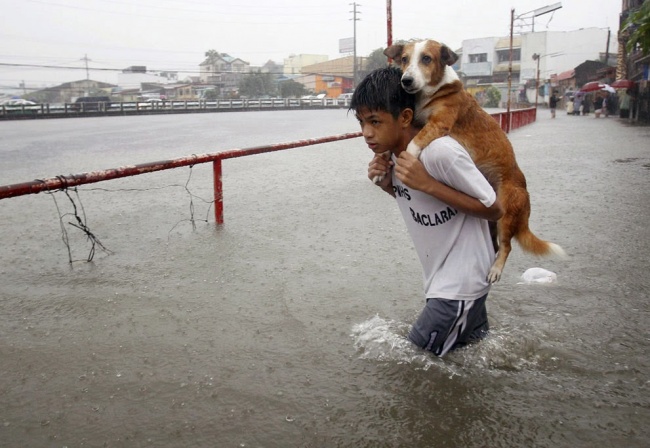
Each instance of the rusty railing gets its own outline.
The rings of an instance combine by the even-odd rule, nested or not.
[[[532,123],[536,120],[537,109],[533,107],[531,108],[513,110],[509,112],[492,113],[491,115],[499,124],[502,130],[507,133],[510,131]]]
[[[361,132],[356,132],[325,137],[240,149],[233,149],[212,153],[193,155],[174,159],[88,172],[79,174],[61,175],[52,178],[40,179],[22,183],[0,186],[0,200],[7,198],[39,193],[45,191],[53,191],[79,185],[109,180],[204,163],[213,162],[213,182],[216,224],[224,224],[223,213],[222,161],[227,159],[325,143],[361,137]],[[511,111],[509,118],[507,113],[497,113],[491,114],[504,130],[508,124],[510,131],[536,121],[536,108],[530,108]]]
[[[213,173],[215,216],[217,224],[223,224],[223,197],[222,174],[222,160],[233,158],[325,143],[360,137],[362,133],[358,132],[318,138],[240,149],[232,149],[220,152],[188,156],[174,159],[127,166],[78,174],[63,175],[16,184],[0,186],[0,199],[57,190],[79,185],[92,183],[164,170],[211,162],[213,163]]]

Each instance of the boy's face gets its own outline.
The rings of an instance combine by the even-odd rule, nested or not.
[[[401,123],[400,117],[394,118],[389,112],[373,110],[366,108],[361,108],[356,112],[356,116],[360,124],[363,136],[367,145],[374,153],[379,154],[389,151],[394,152],[399,152],[404,148],[399,148],[402,141],[401,133],[405,131]]]

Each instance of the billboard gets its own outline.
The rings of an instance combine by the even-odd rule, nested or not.
[[[339,39],[339,52],[342,53],[350,53],[354,52],[354,37],[349,37],[351,38],[347,38]]]

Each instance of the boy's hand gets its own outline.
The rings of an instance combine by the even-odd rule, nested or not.
[[[380,187],[385,190],[391,186],[391,182],[390,171],[394,163],[390,159],[390,154],[385,158],[384,154],[376,154],[369,164],[368,173],[368,178],[372,181],[378,176],[383,178],[381,182],[376,185],[380,186]]]
[[[433,178],[429,174],[424,167],[424,165],[415,157],[406,151],[402,151],[397,159],[397,163],[395,167],[395,171],[396,177],[408,187],[418,190],[423,190],[425,185],[431,182]]]

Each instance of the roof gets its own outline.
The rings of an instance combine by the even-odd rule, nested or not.
[[[499,39],[496,44],[495,47],[497,50],[506,48],[510,49],[510,37],[505,37]],[[513,45],[512,43],[513,48],[520,48],[521,46],[521,36],[513,36]]]
[[[211,59],[210,58],[206,58],[203,62],[199,64],[201,66],[210,65],[214,63],[219,60],[221,60],[231,64],[236,61],[240,61],[245,64],[249,63],[245,61],[240,58],[233,57],[225,53],[221,53]]]
[[[96,87],[103,88],[116,87],[116,85],[108,83],[97,81],[89,80],[83,79],[85,80],[81,80],[64,83],[55,88],[59,89],[70,88],[80,84],[91,84]]]
[[[316,74],[334,76],[352,77],[354,72],[353,64],[354,60],[354,55],[323,62],[305,66],[301,70],[301,74]],[[357,56],[358,64],[357,70],[362,70],[366,64],[367,58],[363,57]]]
[[[560,81],[573,78],[575,77],[575,70],[573,69],[559,73],[556,78],[558,82],[559,81]]]

